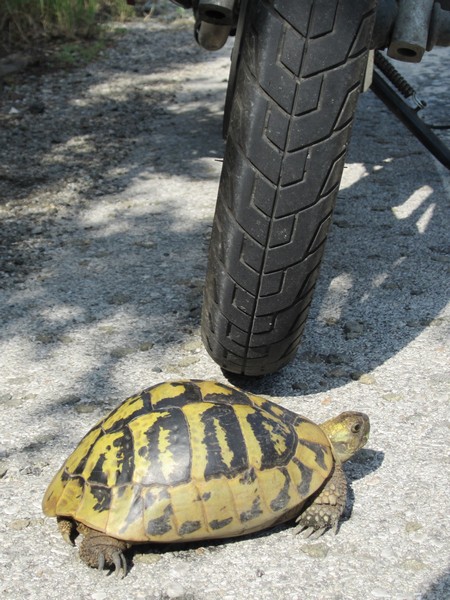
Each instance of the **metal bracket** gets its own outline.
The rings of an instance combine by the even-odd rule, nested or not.
[[[372,90],[383,102],[406,126],[415,136],[433,155],[445,168],[450,169],[450,150],[434,133],[430,128],[418,115],[395,91],[383,78],[382,75],[375,70],[373,74]]]

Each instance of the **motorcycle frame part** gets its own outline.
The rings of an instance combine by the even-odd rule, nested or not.
[[[231,56],[231,62],[225,101],[224,114],[222,128],[222,135],[224,140],[226,141],[228,129],[235,86],[237,70],[241,52],[241,44],[245,21],[245,17],[247,10],[247,5],[249,0],[240,0],[239,12],[239,16],[236,28],[234,43]]]
[[[399,0],[399,6],[397,15],[388,50],[388,56],[396,59],[415,63],[420,62],[427,47],[429,28],[434,4],[434,0]]]
[[[405,125],[414,135],[433,155],[445,168],[450,169],[450,150],[434,133],[430,128],[418,115],[395,91],[383,78],[375,69],[373,76],[373,80],[371,88],[380,99]]]
[[[411,98],[415,105],[414,110],[417,111],[422,109],[426,106],[426,102],[425,102],[419,98],[415,90],[397,70],[394,66],[378,49],[374,54],[374,63],[383,75],[400,93],[406,99]]]
[[[379,0],[378,3],[372,43],[372,48],[376,49],[388,47],[388,56],[397,60],[407,62],[420,62],[425,51],[429,51],[435,46],[450,46],[450,3],[445,0],[436,1],[430,0]]]
[[[450,2],[447,9],[442,8],[441,4],[437,3],[434,6],[430,24],[430,28],[427,46],[427,51],[429,51],[435,46],[444,46],[446,47],[450,46]]]
[[[228,25],[219,25],[203,21],[201,21],[195,25],[195,36],[196,40],[200,46],[209,51],[216,51],[224,46],[230,34],[232,28]]]
[[[197,0],[194,10],[197,21],[200,21],[213,24],[232,27],[236,25],[238,11],[236,8],[238,4],[236,0]]]

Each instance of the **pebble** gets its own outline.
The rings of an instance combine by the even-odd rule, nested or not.
[[[125,346],[123,347],[117,347],[110,351],[110,356],[114,358],[119,358],[117,359],[123,358],[135,352],[135,349],[130,347]]]
[[[427,568],[427,566],[423,561],[415,559],[407,559],[398,564],[400,565],[399,566],[407,570],[416,572],[421,571]]]
[[[337,367],[327,372],[326,376],[334,378],[341,378],[346,376],[347,372],[344,368],[340,367]]]
[[[323,541],[318,543],[314,544],[309,543],[302,546],[301,549],[302,552],[313,558],[317,558],[319,559],[324,558],[328,555],[330,548]]]
[[[423,528],[422,524],[417,521],[408,521],[405,525],[405,529],[407,533],[415,532]]]
[[[201,340],[199,339],[194,339],[187,342],[182,346],[183,350],[190,352],[193,352],[201,350],[202,346],[203,346]]]
[[[28,518],[24,518],[20,519],[16,519],[12,521],[9,523],[9,527],[14,530],[22,530],[30,526],[31,522],[32,521]]]
[[[178,361],[177,366],[180,367],[186,367],[192,365],[196,363],[200,360],[200,356],[187,356]]]
[[[350,374],[352,379],[357,381],[360,383],[367,385],[372,385],[376,383],[376,379],[371,375],[366,373],[354,372]]]
[[[383,399],[389,402],[397,402],[403,400],[403,396],[401,394],[391,393],[387,393],[382,396]]]
[[[139,345],[139,349],[141,352],[145,352],[148,351],[153,348],[154,344],[150,342],[144,342]]]
[[[131,296],[128,294],[121,292],[119,292],[114,294],[108,299],[108,303],[114,305],[122,305],[127,303],[131,300]]]
[[[80,397],[74,394],[70,394],[61,398],[60,403],[63,406],[70,406],[75,405],[82,400],[81,399]]]
[[[174,600],[184,598],[185,596],[185,589],[181,584],[174,582],[168,585],[165,589],[165,594],[170,600]]]
[[[360,338],[365,332],[365,327],[363,322],[359,321],[352,321],[344,324],[343,328],[345,340],[346,339],[348,340]]]

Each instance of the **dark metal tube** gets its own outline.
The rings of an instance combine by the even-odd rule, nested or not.
[[[223,25],[232,26],[236,24],[235,5],[235,0],[199,0],[196,13],[197,19],[201,20],[201,21],[218,25]]]
[[[207,50],[212,51],[216,51],[223,47],[227,40],[231,31],[231,27],[226,25],[217,25],[204,22],[200,22],[196,37],[197,37],[198,44]]]
[[[427,46],[431,16],[433,8],[434,0],[399,0],[399,8],[390,44],[388,50],[388,55],[393,58],[408,62],[420,62]]]

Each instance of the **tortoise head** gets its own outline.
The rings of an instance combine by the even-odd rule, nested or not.
[[[359,412],[344,412],[337,416],[319,425],[325,432],[332,444],[336,457],[342,462],[346,461],[354,455],[356,451],[362,448],[367,442],[370,430],[370,425],[369,418],[366,414]]]

